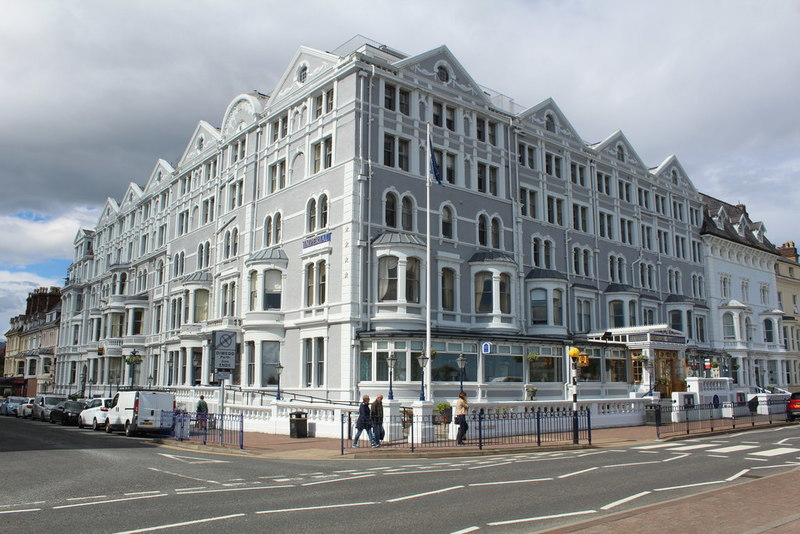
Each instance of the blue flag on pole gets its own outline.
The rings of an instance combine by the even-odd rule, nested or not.
[[[435,158],[434,151],[431,138],[428,139],[429,143],[430,163],[430,172],[435,178],[438,185],[443,186],[442,177],[440,169],[438,164]]]

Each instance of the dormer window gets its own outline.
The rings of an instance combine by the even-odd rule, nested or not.
[[[449,82],[450,78],[450,74],[446,67],[442,66],[438,66],[437,69],[436,73],[437,77],[441,82],[445,83]]]
[[[204,139],[203,137],[199,137],[197,140],[197,142],[196,146],[198,151],[202,151],[204,147]]]
[[[618,145],[616,149],[616,156],[617,160],[621,162],[625,162],[625,150],[623,146],[622,145]]]
[[[677,171],[673,169],[671,175],[673,184],[677,185],[679,184],[679,180]]]

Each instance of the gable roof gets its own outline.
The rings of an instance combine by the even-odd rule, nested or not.
[[[648,171],[647,167],[636,152],[631,144],[621,130],[616,130],[604,140],[589,146],[600,154],[604,155],[610,159],[619,161],[623,163],[637,167],[641,170]],[[618,151],[618,147],[622,147],[624,156],[624,160],[619,160],[617,155]]]
[[[270,105],[282,109],[283,105],[280,103],[307,84],[312,83],[315,78],[319,77],[333,69],[339,61],[339,57],[333,54],[305,46],[301,46],[295,54],[271,94]],[[306,77],[304,82],[298,81],[298,73],[304,65],[306,69]]]
[[[659,165],[651,170],[651,173],[657,178],[663,181],[665,185],[676,186],[682,190],[689,190],[695,195],[700,195],[693,183],[689,178],[687,173],[676,156],[673,154],[668,157]]]
[[[203,120],[198,122],[193,133],[190,137],[186,147],[176,166],[178,169],[182,169],[195,163],[205,158],[205,156],[214,153],[218,150],[218,144],[222,137],[217,129],[207,122]]]
[[[170,163],[163,159],[158,159],[151,173],[144,190],[148,194],[162,187],[165,183],[167,184],[171,182],[171,176],[175,171],[175,170]],[[168,178],[165,181],[164,178]]]
[[[393,65],[398,68],[410,71],[422,79],[426,79],[431,83],[443,86],[452,92],[471,99],[476,103],[490,107],[496,107],[487,92],[475,81],[446,45],[442,46],[417,55],[396,61]],[[445,82],[439,80],[437,70],[442,66],[448,71],[449,80]]]
[[[555,117],[556,134],[571,138],[582,145],[586,145],[566,116],[553,99],[548,97],[547,99],[517,115],[520,121],[528,121],[535,127],[540,128],[542,132],[546,132],[546,117],[549,111]]]

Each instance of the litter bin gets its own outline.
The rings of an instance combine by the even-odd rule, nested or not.
[[[307,412],[296,411],[298,412],[290,412],[290,438],[308,438],[308,427]]]

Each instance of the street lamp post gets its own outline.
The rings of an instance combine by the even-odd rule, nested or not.
[[[397,360],[394,352],[391,352],[387,358],[387,362],[389,373],[389,381],[388,400],[394,400],[393,391],[393,376]]]
[[[460,385],[460,392],[463,393],[464,391],[463,387],[464,375],[465,368],[467,361],[463,354],[459,354],[461,355],[456,359],[459,369]]]
[[[276,396],[276,400],[282,400],[282,398],[280,392],[280,385],[281,375],[283,371],[284,367],[278,362],[275,367],[276,373],[278,374],[277,391]]]
[[[425,354],[424,352],[421,352],[417,359],[420,367],[421,377],[420,401],[425,401],[425,392],[424,375],[425,367],[427,363],[429,358]]]

